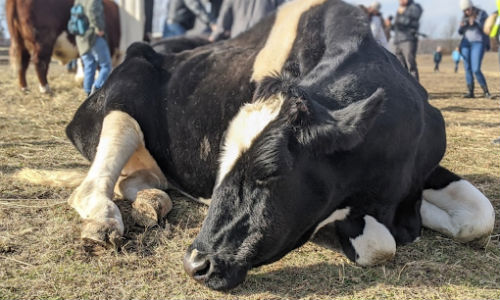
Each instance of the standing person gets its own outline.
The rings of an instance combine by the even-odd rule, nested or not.
[[[196,18],[214,30],[215,27],[215,18],[211,16],[205,5],[199,0],[171,0],[168,2],[167,21],[164,28],[163,37],[165,38],[183,35],[195,25]]]
[[[105,18],[102,0],[76,0],[74,5],[81,4],[89,21],[89,26],[84,35],[80,36],[76,36],[76,42],[78,50],[84,65],[84,82],[83,87],[88,96],[95,90],[101,88],[108,77],[112,69],[110,51],[105,36]],[[94,81],[97,64],[100,68],[98,77]]]
[[[399,0],[399,7],[394,21],[393,28],[395,32],[394,40],[395,52],[396,55],[402,64],[407,67],[411,75],[418,81],[419,79],[419,75],[416,60],[416,55],[418,47],[418,38],[417,36],[420,24],[419,21],[423,11],[420,5],[411,0]]]
[[[117,0],[117,4],[119,5],[120,23],[120,29],[121,33],[120,42],[120,51],[122,54],[126,53],[126,50],[133,42],[142,41],[144,36],[145,16],[145,7],[143,1],[131,0]]]
[[[471,0],[460,0],[460,6],[464,14],[458,31],[463,37],[460,43],[460,51],[463,57],[468,93],[464,95],[464,98],[474,98],[474,76],[483,90],[485,98],[491,98],[484,75],[481,71],[482,60],[485,52],[489,46],[489,38],[483,31],[484,24],[486,20],[487,16],[486,12],[474,6]]]
[[[380,2],[376,1],[366,8],[362,5],[361,7],[365,12],[367,14],[370,21],[370,27],[373,35],[376,41],[382,46],[387,49],[388,47],[388,41],[386,36],[385,27],[385,23],[381,13],[380,12],[381,6]]]
[[[455,66],[454,68],[454,72],[456,73],[458,72],[459,64],[461,59],[461,55],[459,51],[459,50],[458,46],[452,53],[452,58],[454,62]]]
[[[282,3],[286,2],[286,0],[224,0],[221,9],[219,16],[217,20],[217,25],[215,29],[212,33],[209,39],[213,41],[234,37],[247,30],[257,23],[262,19],[276,10]]]
[[[442,57],[442,49],[439,45],[434,53],[434,61],[435,65],[434,72],[439,72],[439,64],[441,63]]]

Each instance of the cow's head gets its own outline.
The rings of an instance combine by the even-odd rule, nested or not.
[[[188,249],[184,259],[184,266],[187,273],[195,279],[214,289],[230,289],[241,283],[250,268],[276,261],[308,240],[318,224],[336,208],[331,200],[336,178],[328,161],[338,152],[345,152],[359,145],[380,112],[384,97],[380,89],[368,98],[336,110],[329,110],[294,87],[284,93],[278,93],[243,107],[231,123],[226,134],[218,177],[208,214],[196,239]]]

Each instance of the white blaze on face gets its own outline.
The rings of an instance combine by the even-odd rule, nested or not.
[[[302,14],[313,7],[324,3],[327,0],[297,0],[281,5],[277,12],[275,21],[264,47],[259,53],[254,63],[253,69],[252,80],[257,82],[262,80],[266,76],[276,73],[280,73],[284,64],[289,56],[296,38],[299,22]]]
[[[66,31],[63,31],[58,37],[54,45],[53,52],[53,57],[57,60],[62,64],[65,65],[73,59],[79,58],[79,54],[76,45],[71,43],[68,38],[68,35]]]
[[[355,259],[356,263],[363,266],[369,266],[385,262],[393,258],[396,250],[396,243],[394,238],[386,226],[379,222],[371,216],[366,215],[364,216],[365,224],[362,234],[354,238],[350,238],[350,241],[357,255]]]
[[[475,187],[469,182],[465,180],[460,180],[451,183],[443,189],[438,190],[428,189],[423,192],[423,200],[421,210],[422,221],[424,226],[440,232],[464,242],[468,242],[476,239],[488,237],[494,229],[495,214],[494,209],[490,201]]]
[[[235,163],[244,152],[249,149],[255,139],[264,129],[268,124],[276,118],[284,101],[280,94],[264,100],[258,100],[254,103],[244,105],[233,119],[229,125],[221,154],[218,174],[216,184],[216,188],[233,167]]]

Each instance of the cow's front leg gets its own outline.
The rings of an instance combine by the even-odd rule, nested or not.
[[[128,200],[133,201],[131,214],[135,222],[141,226],[150,227],[156,225],[165,217],[172,207],[172,203],[170,198],[165,191],[168,186],[166,178],[149,152],[144,146],[140,146],[135,153],[131,157],[122,171],[119,181],[115,187],[115,193]]]
[[[396,250],[396,242],[393,236],[387,227],[383,224],[379,222],[373,217],[369,215],[362,215],[345,218],[347,219],[337,222],[336,229],[340,243],[344,252],[348,258],[363,266],[370,266],[380,264],[390,260],[394,257]]]
[[[129,159],[139,146],[143,144],[143,134],[137,122],[127,114],[119,111],[111,111],[104,119],[101,133],[94,160],[86,177],[79,187],[75,190],[68,201],[71,206],[77,211],[84,220],[84,224],[81,235],[82,238],[104,244],[110,243],[116,246],[124,232],[124,225],[119,209],[112,200],[114,187],[121,171]]]
[[[385,225],[379,222],[373,217],[357,211],[349,207],[335,210],[328,218],[319,223],[314,233],[313,241],[323,246],[333,249],[337,249],[341,248],[348,258],[363,266],[370,266],[386,262],[394,257],[396,249],[396,243],[394,237]]]

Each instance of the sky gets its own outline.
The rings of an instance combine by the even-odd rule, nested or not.
[[[454,17],[457,23],[460,21],[462,14],[459,7],[460,0],[415,0],[423,7],[424,11],[421,21],[420,31],[428,35],[432,38],[444,38],[444,31],[449,27],[450,19]],[[395,14],[398,6],[398,0],[378,0],[382,5],[382,11],[385,17]],[[488,14],[496,10],[495,0],[471,0],[475,5],[487,11]],[[346,0],[353,4],[360,4],[369,5],[375,0]],[[4,15],[5,0],[0,0],[0,17]],[[163,8],[165,0],[157,0],[155,1]],[[157,28],[161,28],[161,22],[159,19],[155,26]],[[2,26],[6,27],[5,22],[2,22]],[[143,0],[135,0],[139,2]]]

